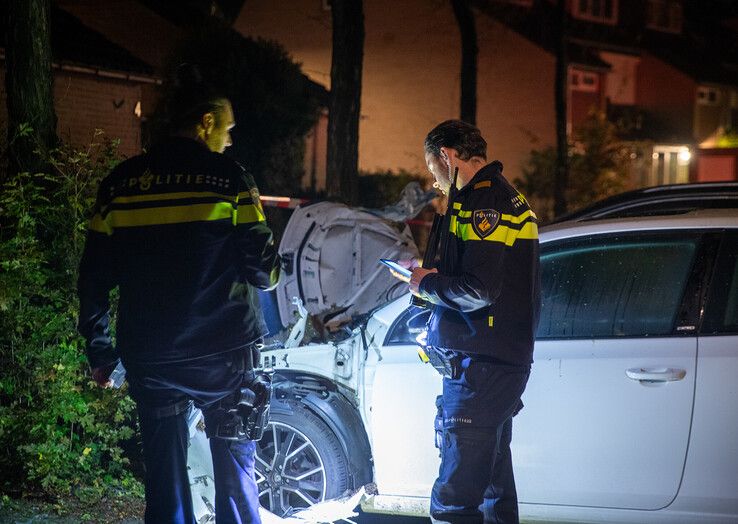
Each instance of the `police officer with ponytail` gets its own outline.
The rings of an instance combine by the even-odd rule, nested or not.
[[[213,459],[216,495],[216,523],[259,523],[258,492],[254,476],[255,441],[267,420],[270,378],[258,371],[258,344],[264,334],[255,288],[270,289],[278,283],[280,262],[271,231],[267,226],[253,178],[237,163],[222,154],[231,143],[230,131],[235,124],[230,100],[208,87],[192,67],[182,66],[170,105],[170,136],[145,152],[118,165],[101,183],[79,271],[78,291],[80,300],[79,330],[87,339],[87,355],[95,382],[104,387],[110,385],[109,376],[121,359],[126,369],[130,392],[138,407],[146,470],[146,523],[195,523],[187,469],[188,413],[194,404],[203,411]],[[115,346],[111,341],[109,294],[117,286],[119,292]]]

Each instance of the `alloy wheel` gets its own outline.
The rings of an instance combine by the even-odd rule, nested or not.
[[[272,422],[269,425],[262,438],[257,444],[256,464],[255,471],[260,503],[265,508],[278,515],[283,516],[295,508],[310,506],[325,499],[327,483],[325,467],[316,447],[304,434],[295,428],[281,422]]]

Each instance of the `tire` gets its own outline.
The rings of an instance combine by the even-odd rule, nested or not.
[[[278,516],[284,516],[295,508],[307,507],[319,502],[341,496],[351,487],[349,464],[338,438],[322,420],[299,403],[291,403],[292,413],[272,412],[269,424],[261,440],[257,442],[256,475],[260,504]]]

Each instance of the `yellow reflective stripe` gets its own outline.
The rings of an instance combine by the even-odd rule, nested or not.
[[[462,204],[460,203],[454,202],[453,205],[453,209],[460,209],[462,208]]]
[[[248,200],[253,200],[253,196],[251,192],[249,191],[245,191],[247,192],[240,192],[238,195],[238,199],[240,200],[246,198],[250,199]]]
[[[220,193],[210,192],[178,192],[176,193],[150,194],[144,194],[132,196],[118,196],[113,199],[112,203],[118,203],[122,204],[127,203],[133,203],[153,201],[161,201],[196,198],[207,198],[212,197],[219,198],[225,201],[232,202],[236,202],[233,198]]]
[[[463,240],[481,240],[498,242],[503,243],[508,246],[512,246],[517,239],[531,240],[538,238],[538,231],[537,224],[533,222],[528,222],[519,230],[508,227],[500,224],[490,235],[482,239],[473,229],[471,224],[458,224],[451,232],[455,234]]]
[[[490,187],[491,187],[492,184],[490,180],[486,180],[478,183],[473,186],[473,189],[476,190],[481,188]]]
[[[534,218],[538,218],[532,210],[527,210],[527,211],[518,216],[506,214],[501,214],[501,220],[517,224],[522,223],[526,219],[531,216]],[[457,216],[464,218],[468,218],[472,216],[472,211],[468,211],[460,210]]]
[[[134,227],[221,220],[231,218],[233,211],[232,203],[207,203],[193,205],[149,208],[143,209],[116,209],[109,212],[105,219],[105,223],[111,230],[117,227]]]
[[[501,220],[509,222],[516,224],[522,223],[526,219],[529,217],[538,218],[532,210],[527,210],[527,211],[518,216],[503,214],[501,216]]]
[[[516,217],[512,215],[502,214],[501,219],[508,222],[516,224],[522,223],[526,219],[529,217],[537,218],[535,214],[530,210]],[[457,222],[457,215],[452,215],[450,223],[450,230],[453,231],[455,230]],[[473,215],[471,211],[461,211],[458,213],[458,217],[463,218],[469,218]]]
[[[258,222],[262,222],[266,220],[265,216],[261,207],[253,204],[238,205],[236,224],[241,224]]]
[[[110,235],[112,234],[112,230],[108,223],[105,221],[99,213],[96,213],[91,219],[89,223],[89,229],[99,233]]]

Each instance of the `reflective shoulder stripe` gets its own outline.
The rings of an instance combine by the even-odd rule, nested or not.
[[[471,223],[460,223],[456,225],[455,230],[450,231],[464,241],[475,240],[482,240],[502,243],[508,246],[512,246],[517,239],[528,240],[538,239],[538,230],[536,222],[526,222],[521,229],[517,229],[502,225],[498,225],[492,233],[484,238],[479,237],[473,229]]]
[[[487,187],[491,187],[492,184],[490,180],[487,180],[479,182],[473,186],[474,191],[475,190]]]
[[[151,194],[145,194],[129,196],[116,196],[111,203],[125,204],[158,201],[183,200],[197,198],[218,198],[228,202],[235,203],[236,199],[232,196],[214,192],[177,192],[173,193]]]
[[[474,229],[471,219],[473,212],[459,208],[458,216],[451,216],[450,231],[463,241],[480,240],[504,243],[507,246],[513,246],[516,240],[530,240],[538,238],[538,229],[535,221],[537,217],[533,211],[529,209],[519,215],[501,214],[499,222],[492,233],[482,238]]]
[[[501,214],[501,220],[515,224],[519,224],[531,216],[534,220],[538,218],[532,210],[528,210],[521,214],[517,216],[506,214]]]
[[[111,231],[118,227],[135,227],[211,221],[230,219],[234,210],[230,202],[221,202],[181,206],[157,207],[138,209],[112,209],[103,220]]]

